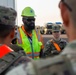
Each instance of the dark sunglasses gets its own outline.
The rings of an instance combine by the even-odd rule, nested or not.
[[[53,31],[53,33],[59,33],[59,31]]]
[[[68,11],[72,11],[72,8],[64,1],[66,0],[61,0],[60,2],[63,2],[65,6],[70,10]],[[59,7],[60,7],[60,3],[59,2]]]
[[[35,21],[35,18],[22,18],[25,20],[30,22],[31,21]]]

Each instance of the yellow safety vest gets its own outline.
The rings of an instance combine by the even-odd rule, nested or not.
[[[17,40],[17,44],[23,48],[27,55],[28,56],[34,59],[39,59],[39,53],[41,49],[42,43],[38,41],[38,39],[36,35],[36,33],[33,29],[32,34],[32,44],[30,44],[30,42],[27,36],[22,29],[23,28],[19,28],[21,38]],[[21,41],[22,39],[22,43]]]

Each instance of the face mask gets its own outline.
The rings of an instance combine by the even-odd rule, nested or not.
[[[35,29],[35,23],[33,19],[29,19],[25,21],[24,22],[24,26],[26,29],[26,26],[28,31],[33,31],[31,30]],[[32,20],[33,20],[33,21],[32,22]]]

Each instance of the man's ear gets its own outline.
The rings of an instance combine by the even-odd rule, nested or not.
[[[15,28],[11,30],[10,34],[10,38],[13,39],[15,35]]]
[[[67,28],[69,21],[69,15],[68,10],[64,3],[61,2],[60,5],[61,16],[63,21],[64,25],[66,25]]]
[[[25,20],[22,16],[22,22],[25,23]]]

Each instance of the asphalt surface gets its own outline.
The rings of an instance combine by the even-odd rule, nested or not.
[[[44,43],[45,46],[45,43],[49,40],[53,38],[53,35],[42,35]],[[66,34],[62,34],[60,37],[66,40],[67,42],[68,40],[67,35]]]

